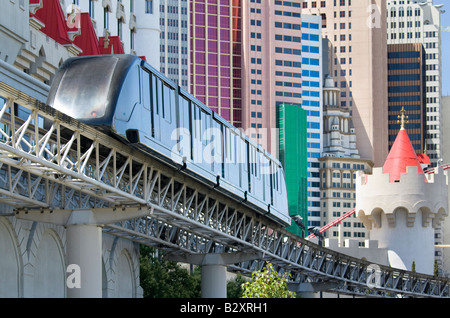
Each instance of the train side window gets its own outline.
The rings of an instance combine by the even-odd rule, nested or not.
[[[150,83],[150,75],[147,71],[143,70],[141,71],[142,77],[142,86],[143,84],[142,95],[143,105],[146,109],[150,110],[150,105],[151,101],[150,92],[151,88]]]
[[[278,191],[278,169],[277,165],[272,162],[272,166],[273,168],[272,172],[273,184],[273,188]]]
[[[194,131],[194,135],[195,139],[201,140],[201,123],[202,125],[200,118],[200,111],[197,105],[194,104],[193,110],[194,116],[193,115]]]
[[[248,143],[244,141],[239,137],[239,147],[238,147],[240,163],[244,164],[243,165],[243,168],[245,172],[248,172],[248,167],[247,156],[249,156],[248,151],[249,151],[248,147]]]
[[[278,192],[279,188],[279,183],[278,185],[279,181],[279,170],[277,166],[276,173],[276,189]]]
[[[258,158],[258,153],[256,148],[252,147],[252,172],[253,174],[257,179],[258,175],[257,170],[258,164],[257,166]]]
[[[208,144],[211,140],[209,126],[209,118],[208,114],[200,110],[201,117],[200,118],[201,122],[203,125],[203,130],[200,131],[201,135],[200,137],[203,142],[204,147],[205,146],[209,145]]]
[[[261,162],[262,164],[261,158],[261,154],[256,148],[255,150],[255,154],[256,158],[255,163],[255,175],[258,180],[260,180],[261,176],[260,170],[261,168]]]
[[[232,152],[232,154],[230,157],[233,164],[237,164],[238,162],[237,145],[237,135],[233,133],[231,133],[231,141],[232,143],[230,148]]]
[[[172,107],[175,102],[175,91],[167,85],[163,84],[163,98],[162,117],[171,124],[171,111]]]
[[[154,75],[152,75],[152,84],[151,82],[152,88],[152,97],[153,111],[157,114],[159,114],[159,108],[161,101],[160,92],[158,89],[159,79]]]
[[[230,129],[224,127],[226,135],[225,141],[226,145],[226,155],[225,157],[227,158],[228,162],[233,162],[234,158],[234,149],[232,143],[234,143],[233,141],[233,137],[231,132]]]

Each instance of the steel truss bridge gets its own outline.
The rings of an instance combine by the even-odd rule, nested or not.
[[[0,202],[13,206],[16,218],[28,214],[39,214],[44,222],[48,215],[60,215],[63,219],[67,210],[86,209],[93,211],[100,223],[104,212],[114,211],[118,221],[104,225],[103,231],[121,237],[164,250],[171,255],[193,255],[215,253],[240,253],[258,255],[256,259],[227,266],[229,271],[240,272],[248,276],[254,271],[262,269],[269,260],[280,273],[289,273],[292,283],[330,284],[329,292],[367,297],[450,297],[449,279],[410,272],[377,265],[375,273],[372,263],[329,250],[297,236],[257,213],[243,203],[224,194],[177,169],[119,141],[60,113],[11,87],[0,82],[0,94],[8,99],[0,110]],[[22,106],[20,117],[14,109],[16,103]],[[377,277],[377,283],[368,284],[372,277]]]

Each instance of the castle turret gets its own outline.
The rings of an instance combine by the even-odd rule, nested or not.
[[[403,127],[405,115],[402,115],[402,126],[390,151],[383,168],[373,168],[373,175],[366,175],[361,173],[356,181],[356,207],[357,215],[369,231],[370,240],[378,240],[379,247],[388,249],[388,261],[391,267],[410,270],[414,261],[416,272],[428,274],[433,274],[434,258],[434,230],[448,214],[447,174],[442,169],[436,168],[433,173],[423,174],[421,163],[414,151],[406,131]]]

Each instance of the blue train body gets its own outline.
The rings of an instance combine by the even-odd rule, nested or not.
[[[284,170],[279,161],[250,139],[239,129],[233,126],[194,97],[160,73],[139,57],[132,55],[103,55],[71,58],[64,62],[55,76],[46,104],[84,123],[117,137],[142,151],[147,152],[175,166],[199,180],[217,188],[236,199],[250,205],[262,214],[285,226],[290,225]]]

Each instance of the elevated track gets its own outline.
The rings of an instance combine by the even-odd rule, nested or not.
[[[150,154],[144,153],[115,139],[64,115],[7,85],[0,82],[0,95],[7,99],[6,103],[0,106],[0,202],[13,206],[15,217],[20,218],[30,214],[39,215],[44,223],[47,217],[58,215],[63,225],[69,210],[91,210],[97,222],[102,223],[102,214],[114,211],[116,218],[114,223],[104,223],[102,231],[164,250],[173,255],[189,255],[215,253],[245,253],[257,255],[255,260],[230,265],[229,270],[249,275],[264,266],[266,261],[272,262],[278,271],[289,274],[293,283],[330,283],[330,292],[369,297],[450,297],[449,279],[409,272],[378,265],[327,249],[295,235],[267,218],[256,213],[251,207],[184,173],[174,164],[163,162]]]

